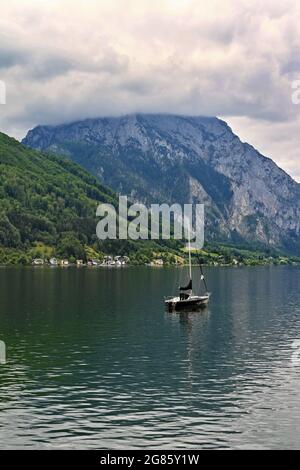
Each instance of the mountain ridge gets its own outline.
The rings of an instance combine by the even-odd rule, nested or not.
[[[96,234],[96,227],[99,221],[96,210],[100,203],[112,204],[117,210],[118,204],[117,195],[109,188],[102,185],[97,178],[72,161],[54,154],[48,154],[26,147],[16,140],[0,132],[0,265],[17,264],[30,264],[34,258],[43,258],[48,260],[52,257],[67,259],[73,263],[78,259],[85,261],[92,258],[103,259],[104,254],[113,255],[129,255],[131,264],[144,264],[161,257],[165,263],[175,263],[178,259],[183,260],[184,254],[181,250],[183,243],[172,240],[159,241],[151,240],[99,240]]]
[[[136,201],[148,203],[156,202],[179,203],[204,203],[206,208],[206,235],[209,240],[231,242],[258,242],[268,246],[281,248],[298,254],[300,250],[299,236],[300,230],[300,184],[295,181],[271,159],[263,155],[248,143],[243,143],[233,132],[226,122],[214,117],[186,116],[167,114],[149,114],[138,113],[119,117],[88,119],[58,126],[40,126],[28,132],[23,142],[27,146],[64,155],[83,166],[105,184],[120,193],[126,194]]]

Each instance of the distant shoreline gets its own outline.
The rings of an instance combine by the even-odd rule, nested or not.
[[[84,270],[82,269],[95,270],[103,269],[110,270],[122,270],[130,268],[142,268],[140,267],[155,269],[185,268],[189,265],[185,263],[186,264],[168,264],[160,266],[159,265],[139,264],[128,264],[125,266],[106,266],[102,265],[96,266],[90,266],[86,265],[78,266],[75,264],[70,264],[66,266],[52,266],[47,264],[43,265],[23,264],[0,264],[0,268],[17,268],[26,269],[31,268],[35,269],[58,270],[64,270],[71,269]],[[289,263],[267,263],[263,264],[259,263],[247,264],[216,264],[218,265],[205,264],[201,265],[207,268],[236,268],[267,267],[279,267],[286,266],[295,267],[300,266],[300,262],[291,262]],[[199,264],[193,264],[192,267],[199,267]]]

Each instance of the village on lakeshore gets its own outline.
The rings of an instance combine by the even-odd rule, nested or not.
[[[93,258],[85,260],[81,259],[73,259],[50,257],[52,258],[36,258],[32,259],[31,264],[33,266],[56,267],[69,267],[73,266],[82,267],[91,267],[95,268],[100,267],[113,267],[117,268],[122,267],[126,267],[134,265],[142,265],[150,267],[183,266],[186,264],[186,258],[178,256],[171,260],[163,257],[158,257],[145,261],[137,263],[129,258],[128,256],[119,255],[115,256],[111,255],[106,255],[101,259]],[[299,265],[299,259],[293,259],[286,257],[279,256],[276,258],[271,257],[260,259],[244,259],[244,260],[235,258],[227,259],[221,256],[217,259],[211,260],[206,259],[194,260],[193,264],[199,264],[199,260],[201,260],[201,265],[212,266],[232,266],[239,267],[237,266],[277,265],[285,265],[290,264],[295,265]]]
[[[127,256],[123,256],[119,255],[117,256],[104,256],[103,260],[95,259],[89,259],[85,262],[84,260],[80,259],[75,260],[75,262],[67,259],[60,259],[53,257],[49,259],[39,258],[34,258],[31,264],[34,266],[39,266],[62,267],[73,266],[82,267],[86,266],[91,267],[122,267],[130,265],[130,258]],[[166,264],[163,259],[160,258],[152,260],[150,263],[145,263],[146,266],[159,267],[165,266]],[[182,262],[177,262],[181,265],[185,263]]]
[[[129,257],[125,256],[105,256],[103,260],[95,259],[90,259],[85,262],[81,259],[78,259],[74,262],[67,259],[58,259],[54,257],[50,258],[51,259],[36,258],[32,260],[32,265],[37,266],[50,266],[54,267],[59,266],[63,267],[70,266],[74,266],[81,267],[85,266],[96,267],[120,267],[128,265],[130,261]]]

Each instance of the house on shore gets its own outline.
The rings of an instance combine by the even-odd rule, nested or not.
[[[69,265],[69,261],[67,260],[61,260],[60,262],[61,266],[68,266]]]

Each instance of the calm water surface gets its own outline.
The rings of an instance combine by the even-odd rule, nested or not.
[[[127,448],[185,449],[196,448],[300,448],[300,359],[298,364],[292,341],[300,339],[300,267],[262,267],[257,268],[212,268],[207,270],[207,278],[213,294],[209,308],[201,313],[169,314],[164,311],[161,298],[174,292],[180,269],[123,268],[119,269],[0,268],[0,338],[7,344],[7,365],[0,365],[0,448],[106,448],[110,449]]]

